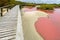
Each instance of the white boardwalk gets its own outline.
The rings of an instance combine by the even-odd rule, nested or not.
[[[15,9],[16,6],[13,8],[6,14],[2,17],[0,17],[0,40],[14,40],[16,35],[16,31],[17,23],[17,13],[18,15],[17,11],[18,11],[16,7]]]

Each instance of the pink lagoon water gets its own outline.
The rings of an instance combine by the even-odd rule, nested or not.
[[[43,40],[60,40],[60,8],[55,8],[53,12],[54,13],[49,14],[49,18],[44,17],[46,18],[43,17],[39,18],[35,24],[36,29],[39,34],[45,39]]]

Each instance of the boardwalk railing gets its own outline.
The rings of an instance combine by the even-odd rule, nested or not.
[[[16,5],[16,6],[9,10],[5,16],[1,17],[0,22],[0,40],[14,40],[12,39],[17,40],[24,40],[23,33],[22,25],[21,14],[20,10],[19,5]]]
[[[5,16],[1,17],[0,18],[0,40],[12,40],[16,38],[16,32],[17,24],[17,20],[18,16],[17,18],[18,12],[18,8],[17,10],[18,6],[13,7],[11,10],[9,10]]]
[[[9,5],[1,7],[0,8],[0,16],[2,16],[6,13],[7,13],[10,8],[8,8],[15,5],[13,4],[14,5]]]
[[[4,12],[7,13],[8,12],[8,8],[3,8],[5,7],[1,8],[0,9],[0,14],[2,17]]]

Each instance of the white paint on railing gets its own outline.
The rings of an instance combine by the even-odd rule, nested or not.
[[[18,13],[18,17],[17,26],[16,36],[16,40],[24,40],[23,34],[22,23],[21,14],[20,9],[18,4],[16,7],[18,10],[17,9]]]

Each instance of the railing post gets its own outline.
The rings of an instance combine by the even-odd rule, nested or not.
[[[8,9],[7,7],[7,11],[8,13]]]
[[[3,8],[1,8],[1,16],[3,16]]]

